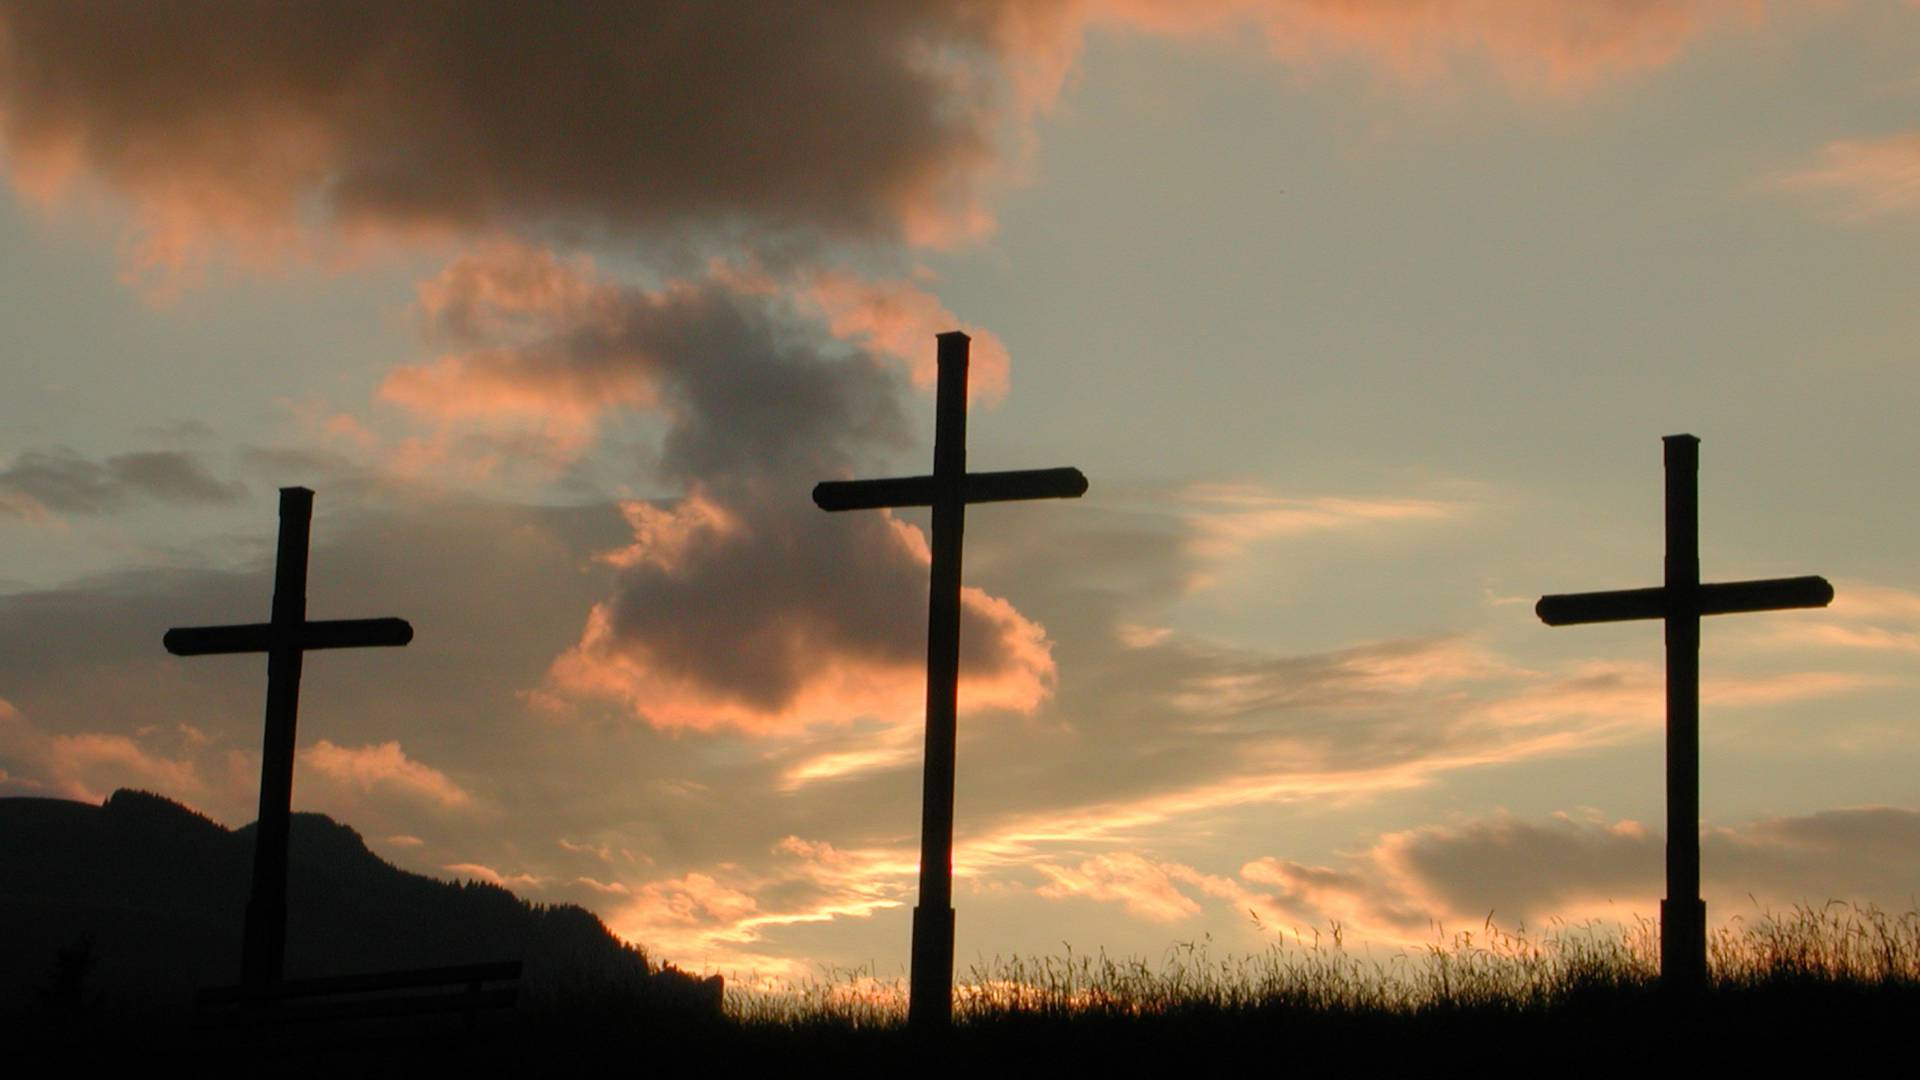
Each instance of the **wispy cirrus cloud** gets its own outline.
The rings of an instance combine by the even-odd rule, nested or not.
[[[1099,902],[1119,902],[1131,915],[1148,921],[1173,923],[1201,913],[1200,904],[1181,887],[1186,886],[1206,895],[1236,899],[1245,892],[1227,879],[1205,874],[1176,863],[1158,862],[1136,852],[1121,852],[1096,856],[1071,867],[1039,862],[1034,869],[1048,880],[1036,892],[1047,899],[1083,898]]]
[[[1774,187],[1824,198],[1837,208],[1843,220],[1861,223],[1896,215],[1920,212],[1920,132],[1906,132],[1872,139],[1849,139],[1834,141],[1821,148],[1815,162],[1772,178]]]
[[[1342,53],[1376,61],[1401,78],[1424,82],[1474,69],[1490,70],[1515,92],[1575,93],[1612,78],[1671,64],[1696,39],[1720,27],[1758,25],[1765,15],[1762,5],[1744,0],[1680,0],[1658,3],[1609,2],[1584,3],[1573,0],[1429,0],[1376,4],[1326,0],[1100,0],[1087,6],[1095,17],[1156,32],[1191,35],[1257,34],[1278,59],[1289,64],[1312,66]]]
[[[1836,584],[1834,602],[1823,610],[1799,613],[1792,619],[1771,620],[1764,626],[1743,627],[1742,640],[1765,648],[1801,650],[1812,648],[1867,652],[1920,652],[1920,593],[1895,587],[1844,579]]]
[[[870,918],[874,913],[903,906],[908,890],[902,886],[914,871],[910,857],[903,867],[899,854],[888,851],[841,851],[829,843],[788,836],[774,845],[770,860],[754,871],[735,866],[715,869],[719,877],[698,871],[629,888],[631,900],[608,913],[608,925],[628,939],[653,942],[685,963],[762,982],[797,981],[813,974],[805,958],[793,956],[770,942],[769,937],[784,928],[850,918]]]
[[[1442,521],[1459,517],[1468,509],[1460,503],[1418,498],[1366,498],[1286,495],[1259,484],[1194,484],[1181,494],[1194,553],[1210,559],[1235,558],[1260,541],[1318,533],[1384,527],[1400,523]]]

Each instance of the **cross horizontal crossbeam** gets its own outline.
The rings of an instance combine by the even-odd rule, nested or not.
[[[941,495],[946,481],[932,475],[910,477],[821,482],[814,487],[813,498],[817,506],[826,511],[932,506]],[[966,473],[962,480],[962,502],[971,503],[1081,497],[1088,489],[1088,479],[1075,467]]]
[[[305,650],[408,645],[413,637],[413,629],[407,621],[399,618],[308,621],[293,629],[293,641],[277,641],[278,631],[272,623],[266,623],[171,629],[163,636],[163,644],[169,653],[179,656],[219,655],[268,651],[281,644]]]
[[[1695,591],[1696,613],[1702,616],[1828,606],[1835,594],[1832,585],[1821,576],[1700,584]],[[1665,586],[1635,589],[1543,596],[1536,605],[1536,615],[1549,626],[1664,618],[1670,613],[1669,592]]]

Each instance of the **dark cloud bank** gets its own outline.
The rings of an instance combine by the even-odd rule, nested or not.
[[[137,498],[187,505],[221,505],[239,502],[246,494],[242,485],[217,480],[193,454],[176,451],[143,451],[114,455],[98,462],[69,450],[58,448],[23,451],[0,475],[0,519],[43,516],[47,514],[97,515],[118,510]]]

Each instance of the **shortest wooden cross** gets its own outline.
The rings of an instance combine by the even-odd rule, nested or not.
[[[1700,891],[1699,796],[1699,649],[1701,616],[1827,606],[1835,594],[1827,580],[1817,576],[1709,584],[1701,584],[1698,551],[1698,437],[1683,434],[1664,437],[1666,537],[1665,582],[1661,587],[1541,597],[1536,606],[1536,614],[1550,626],[1646,619],[1664,619],[1667,660],[1667,785],[1666,898],[1661,901],[1660,960],[1662,982],[1679,990],[1704,987],[1706,976],[1706,917]]]
[[[168,652],[181,656],[266,652],[269,658],[263,755],[251,890],[246,911],[242,958],[242,991],[251,1001],[268,1002],[281,982],[284,957],[290,809],[299,686],[304,650],[367,646],[405,646],[413,637],[412,626],[400,618],[306,621],[306,587],[313,491],[293,486],[280,490],[279,529],[271,619],[268,623],[171,629],[162,638]]]
[[[967,503],[1080,497],[1089,484],[1077,468],[970,473],[966,469],[967,381],[970,337],[958,331],[936,335],[938,373],[933,475],[886,479],[821,482],[812,493],[817,506],[828,511],[917,506],[932,507],[925,760],[918,906],[914,909],[909,995],[909,1021],[918,1027],[941,1027],[951,1021],[954,926],[952,899],[952,850],[963,529]]]

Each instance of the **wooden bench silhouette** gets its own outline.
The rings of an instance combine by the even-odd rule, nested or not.
[[[218,1027],[338,1022],[451,1013],[463,1013],[468,1026],[474,1025],[481,1011],[511,1008],[517,999],[522,962],[517,960],[281,981],[267,999],[249,999],[241,986],[206,987],[195,994],[195,1012],[202,1025]]]

